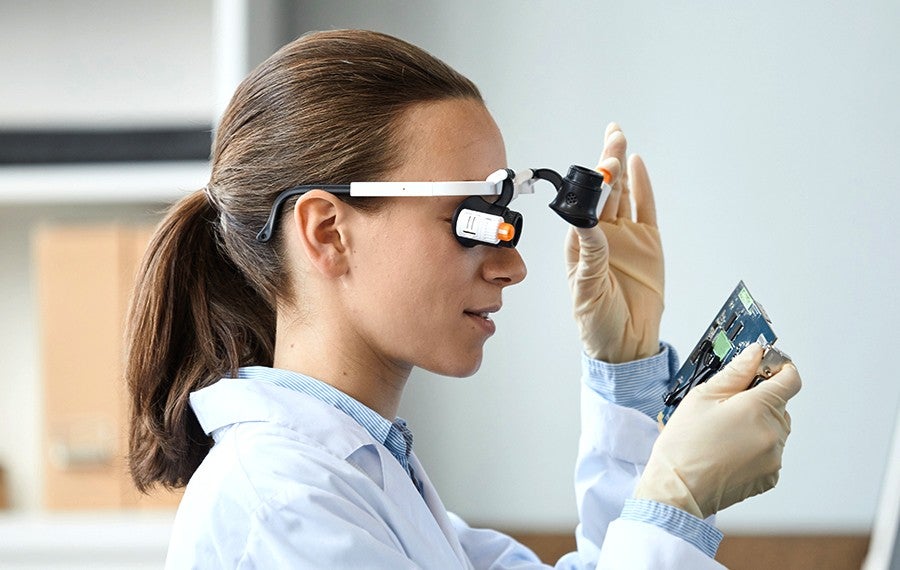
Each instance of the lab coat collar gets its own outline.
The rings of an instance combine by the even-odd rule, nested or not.
[[[332,406],[306,394],[264,382],[243,379],[223,378],[214,384],[190,394],[190,404],[205,433],[216,439],[218,430],[234,424],[246,422],[268,422],[284,427],[317,441],[327,441],[330,450],[344,459],[364,445],[376,442],[365,429],[350,417]]]
[[[226,427],[245,422],[269,422],[296,432],[298,436],[328,450],[339,458],[348,462],[379,485],[403,515],[424,525],[435,524],[446,539],[442,544],[435,543],[431,547],[459,561],[461,568],[471,566],[439,496],[414,451],[410,456],[410,463],[423,485],[423,492],[421,496],[405,470],[387,448],[351,417],[338,409],[309,395],[269,383],[243,379],[225,378],[190,395],[190,403],[204,431],[217,440]],[[434,532],[423,528],[423,536],[435,536]]]

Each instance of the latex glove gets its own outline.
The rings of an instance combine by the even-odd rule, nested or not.
[[[777,483],[785,441],[790,431],[790,417],[785,408],[786,402],[801,389],[801,380],[795,367],[789,363],[780,372],[750,390],[745,390],[754,377],[763,353],[759,344],[752,344],[709,381],[692,389],[669,420],[655,444],[645,470],[635,490],[635,497],[649,499],[678,507],[700,518],[705,518],[733,504],[766,491]]]
[[[603,154],[598,168],[605,168],[612,176],[612,192],[599,218],[601,222],[594,228],[570,228],[566,244],[567,269],[575,319],[579,327],[584,348],[589,357],[612,363],[626,362],[648,357],[659,353],[659,328],[663,309],[664,269],[661,241],[657,227],[655,206],[651,184],[645,165],[638,155],[629,157],[627,172],[623,172],[627,142],[618,125],[612,123],[607,127]]]

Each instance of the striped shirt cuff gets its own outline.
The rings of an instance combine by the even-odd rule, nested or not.
[[[674,348],[666,343],[660,342],[660,352],[653,356],[637,361],[613,364],[593,359],[582,353],[583,376],[585,384],[604,399],[614,404],[638,410],[656,421],[657,415],[664,408],[663,398],[669,387],[670,380],[678,370],[678,357]]]
[[[693,545],[711,558],[715,558],[716,553],[723,536],[721,532],[710,524],[690,514],[675,507],[650,500],[628,498],[621,514],[622,519],[652,524]]]

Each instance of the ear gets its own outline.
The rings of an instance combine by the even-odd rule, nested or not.
[[[346,205],[333,194],[320,190],[312,190],[302,195],[294,205],[292,221],[300,245],[312,265],[324,276],[332,278],[341,276],[346,272],[349,265],[347,257],[347,237],[345,231]]]

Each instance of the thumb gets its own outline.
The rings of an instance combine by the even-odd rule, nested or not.
[[[763,352],[762,346],[757,343],[751,344],[732,360],[728,364],[728,365],[707,382],[709,389],[723,391],[730,396],[746,390],[755,375],[762,358]]]
[[[565,254],[566,262],[570,275],[575,271],[580,258],[580,242],[578,234],[574,231],[574,226],[570,226],[567,233],[565,245]]]
[[[570,227],[570,233],[569,248],[567,252],[567,259],[569,263],[569,274],[580,279],[593,279],[608,272],[609,250],[607,238],[598,225],[591,228]]]
[[[781,401],[786,402],[798,393],[802,387],[802,383],[796,367],[790,363],[784,366],[778,373],[754,388],[754,391],[768,393],[780,399]]]
[[[572,227],[572,230],[577,234],[579,245],[579,251],[581,259],[593,263],[595,258],[605,262],[608,257],[608,242],[606,237],[599,224],[590,228]]]

